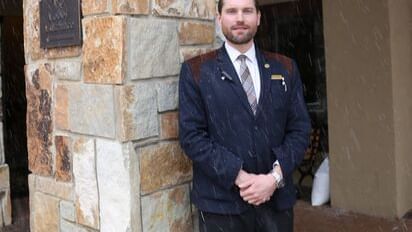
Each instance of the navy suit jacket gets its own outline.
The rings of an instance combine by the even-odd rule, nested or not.
[[[310,122],[302,93],[302,86],[298,69],[296,64],[292,59],[273,53],[262,52],[256,49],[256,56],[259,68],[261,81],[261,93],[255,116],[252,111],[238,76],[224,46],[219,49],[196,57],[184,62],[181,69],[179,85],[179,135],[181,145],[186,154],[193,162],[193,186],[191,194],[192,201],[201,211],[225,214],[238,214],[252,207],[240,197],[239,191],[234,182],[241,168],[249,173],[264,174],[270,172],[273,163],[278,160],[281,166],[286,186],[276,191],[267,203],[280,210],[293,207],[296,200],[296,195],[292,180],[292,172],[301,161],[308,145],[310,129]]]

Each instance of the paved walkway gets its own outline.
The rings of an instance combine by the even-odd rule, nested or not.
[[[405,219],[388,219],[368,216],[349,212],[324,206],[318,207],[313,207],[307,202],[299,200],[295,208],[295,232],[412,232],[412,217]],[[4,228],[0,228],[0,232],[24,232],[29,231],[29,214],[27,210],[28,206],[28,198],[23,198],[13,202],[14,207],[17,218],[12,225]]]
[[[295,208],[295,231],[298,232],[408,232],[412,232],[412,217],[401,219],[390,219],[368,216],[349,212],[338,209],[327,207],[329,206],[313,207],[307,202],[299,201],[298,202]]]

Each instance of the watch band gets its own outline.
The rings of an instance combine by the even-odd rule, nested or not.
[[[273,168],[270,173],[274,178],[275,180],[276,186],[278,189],[284,187],[285,185],[285,183],[282,175],[275,171],[276,170],[275,167],[279,165],[278,163],[274,163],[273,166]]]
[[[273,169],[270,173],[270,175],[274,177],[276,185],[277,190],[278,189],[284,187],[285,183],[284,185],[283,177],[282,179],[281,176],[275,171]]]

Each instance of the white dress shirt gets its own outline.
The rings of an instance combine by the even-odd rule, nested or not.
[[[244,53],[243,54],[247,57],[246,62],[246,64],[249,70],[250,74],[252,78],[254,88],[257,102],[259,102],[260,93],[261,89],[260,75],[258,63],[256,57],[256,53],[254,44],[252,44],[252,46]],[[237,50],[227,43],[225,43],[225,47],[231,61],[234,66],[236,71],[238,75],[239,78],[240,76],[240,72],[239,74],[241,62],[238,58],[242,53]]]

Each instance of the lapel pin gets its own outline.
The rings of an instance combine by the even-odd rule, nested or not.
[[[264,67],[268,69],[269,67],[270,69],[270,65],[266,63],[264,66]]]
[[[228,79],[231,81],[234,80],[232,78],[227,72],[223,71],[222,72],[223,76],[220,78],[223,80],[227,78]]]

